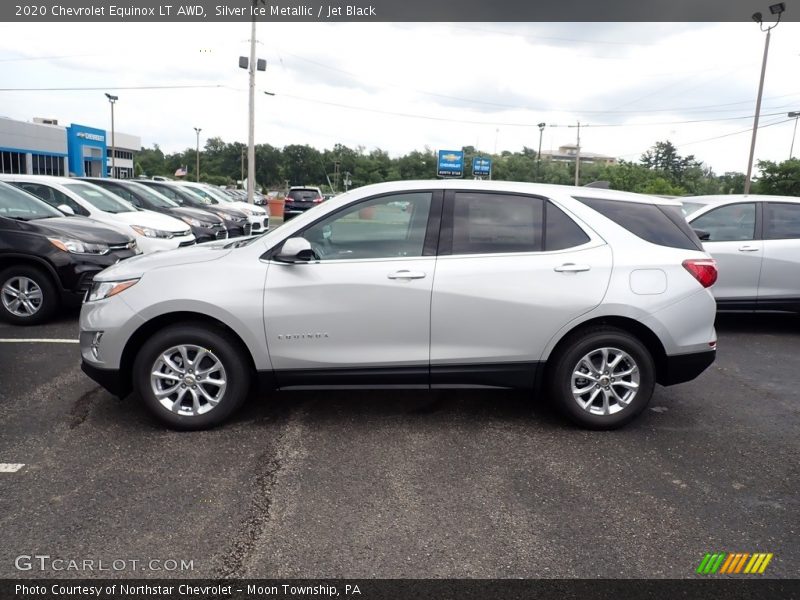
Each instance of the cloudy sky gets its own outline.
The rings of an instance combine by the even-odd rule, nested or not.
[[[321,149],[340,143],[353,147],[382,148],[395,157],[415,149],[452,149],[471,144],[487,152],[538,147],[538,122],[548,123],[542,140],[545,151],[575,141],[576,124],[580,119],[582,149],[634,160],[657,141],[671,139],[682,155],[693,154],[718,172],[745,171],[765,34],[753,23],[592,23],[431,23],[263,23],[257,25],[257,56],[268,60],[268,70],[257,74],[256,142],[275,145],[308,144]],[[140,136],[145,147],[157,144],[167,153],[195,146],[195,127],[202,127],[201,146],[208,137],[247,142],[247,72],[238,68],[238,56],[249,54],[250,23],[2,24],[0,31],[0,115],[21,120],[42,117],[110,129],[110,110],[103,91],[117,94],[116,130]],[[800,23],[783,22],[773,31],[765,87],[756,158],[776,160],[788,159],[794,124],[786,112],[800,110]],[[99,88],[87,90],[23,91],[19,88]]]

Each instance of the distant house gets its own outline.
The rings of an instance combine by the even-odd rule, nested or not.
[[[574,162],[577,154],[577,145],[573,144],[561,145],[556,152],[542,151],[542,158],[546,160],[551,160],[555,162]],[[608,165],[617,163],[618,159],[614,157],[586,151],[581,148],[580,157],[581,163],[591,163],[604,164]]]

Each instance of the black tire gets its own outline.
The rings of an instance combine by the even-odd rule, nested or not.
[[[619,428],[633,420],[646,408],[653,394],[656,372],[653,358],[645,346],[634,336],[617,328],[601,326],[581,331],[569,337],[552,358],[548,366],[548,391],[551,399],[564,414],[575,423],[585,428],[598,430]],[[603,348],[611,350],[608,355],[610,365],[617,357],[620,361],[610,369],[608,376],[599,368],[603,363]],[[582,394],[573,394],[573,376],[574,372],[587,373],[587,378],[576,378],[576,391],[588,390]],[[638,385],[634,394],[630,395],[633,383]],[[633,373],[625,375],[633,366],[637,367]],[[587,357],[595,371],[584,361]]]
[[[60,300],[56,287],[48,274],[43,270],[33,266],[21,265],[7,268],[0,272],[0,319],[16,325],[34,325],[44,322],[52,316],[58,307]],[[36,309],[28,315],[16,314],[10,310],[11,303],[7,294],[3,293],[6,284],[19,277],[25,278],[34,284],[41,293],[41,300]],[[27,312],[23,305],[16,312]],[[13,285],[15,289],[19,286],[15,284]]]
[[[204,323],[184,323],[167,327],[149,338],[137,354],[133,369],[133,387],[145,406],[159,419],[172,428],[182,430],[198,430],[211,428],[223,422],[242,404],[249,390],[251,375],[247,360],[237,339],[223,329]],[[160,357],[171,349],[180,346],[189,347],[187,357],[206,367],[216,361],[225,370],[213,372],[216,378],[225,380],[225,386],[217,404],[213,405],[200,394],[201,389],[212,396],[222,388],[217,384],[203,383],[198,380],[193,393],[191,384],[187,385],[179,372],[171,370]],[[183,388],[182,398],[176,407],[179,390],[165,398],[165,403],[174,405],[172,411],[156,397],[154,386],[164,386],[168,380],[158,377],[155,385],[151,380],[151,373],[157,370],[165,373],[165,377],[174,377],[184,383],[175,383]],[[188,404],[193,403],[193,395],[198,395],[200,409],[206,411],[201,413],[189,408]],[[193,346],[211,353],[198,361],[199,351],[193,351]],[[183,362],[178,352],[171,354],[178,364]],[[191,373],[187,367],[182,370],[187,376]]]

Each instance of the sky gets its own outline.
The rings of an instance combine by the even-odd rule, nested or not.
[[[321,150],[339,143],[368,150],[379,148],[396,157],[414,150],[458,149],[469,144],[489,153],[539,147],[539,122],[547,123],[541,139],[544,152],[575,142],[579,120],[582,150],[635,161],[657,141],[672,140],[681,155],[692,154],[719,173],[746,170],[765,35],[755,23],[292,23],[260,22],[257,26],[257,56],[267,60],[267,70],[256,75],[256,142],[278,146],[308,144]],[[249,55],[250,23],[0,23],[0,116],[29,121],[35,117],[56,118],[62,126],[73,123],[110,129],[110,110],[104,91],[120,96],[115,108],[115,130],[140,136],[146,148],[158,144],[167,154],[196,146],[195,127],[201,127],[200,144],[210,137],[247,143],[248,73],[238,67],[238,56]],[[800,23],[783,22],[772,32],[755,159],[787,160],[795,123],[786,113],[800,110]],[[51,88],[97,88],[92,90],[59,90]],[[800,156],[800,140],[793,153]]]

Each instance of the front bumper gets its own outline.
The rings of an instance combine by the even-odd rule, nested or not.
[[[81,368],[84,373],[112,394],[122,399],[131,392],[131,386],[130,382],[123,379],[118,369],[102,369],[90,364],[83,360],[81,363]]]
[[[172,250],[181,247],[190,246],[196,244],[195,236],[191,234],[186,236],[175,237],[167,239],[163,238],[153,238],[137,235],[136,240],[138,245],[144,253]]]
[[[716,357],[716,349],[712,349],[704,351],[678,355],[667,356],[664,367],[658,382],[662,385],[667,386],[687,382],[694,379],[698,376],[713,363]]]

